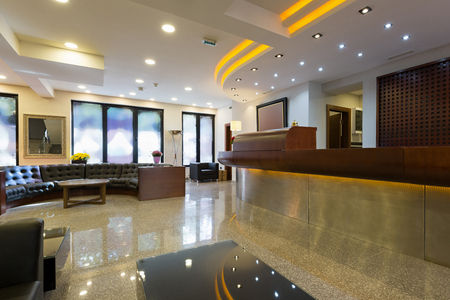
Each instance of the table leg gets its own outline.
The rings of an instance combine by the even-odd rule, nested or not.
[[[106,202],[106,184],[104,184],[100,186],[100,196],[102,200],[102,204],[105,204]]]
[[[64,208],[68,208],[69,192],[69,187],[63,187],[63,198]]]

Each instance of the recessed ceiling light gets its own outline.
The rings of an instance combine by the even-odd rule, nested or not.
[[[304,65],[305,63],[306,62],[302,61],[301,60],[300,65]]]
[[[291,81],[294,82],[295,80],[295,78],[292,78]]]
[[[247,102],[247,99],[244,99],[241,101],[246,102]]]
[[[82,89],[86,89],[86,87],[82,85],[79,85],[78,88]]]
[[[145,59],[145,63],[152,65],[155,64],[155,61],[151,59],[147,59],[146,61]]]
[[[253,72],[258,70],[258,68],[254,67],[250,69],[252,70],[250,71],[254,71]]]
[[[213,106],[208,106],[211,108],[213,108]]]
[[[320,68],[317,70],[322,71],[323,71],[323,68]]]
[[[78,47],[77,45],[73,43],[68,42],[64,44],[66,45],[65,46],[72,49],[77,49]]]
[[[271,86],[271,89],[274,89],[274,86]]]
[[[405,37],[404,35],[402,39],[405,40],[407,40],[411,37],[409,35],[405,35]]]
[[[136,82],[138,83],[142,83],[145,82],[141,79],[136,79]]]
[[[174,32],[175,30],[174,26],[167,24],[166,24],[162,26],[162,29],[166,32]]]
[[[6,79],[6,76],[0,75],[0,79]]]
[[[124,97],[124,95],[122,94],[120,94],[119,97]]]
[[[84,91],[87,93],[91,93],[91,91],[89,90]]]
[[[171,98],[172,101],[177,101],[177,98],[173,97],[175,98]]]
[[[283,57],[283,54],[279,54],[275,55],[276,58],[280,58]]]
[[[195,104],[191,104],[194,106],[198,105],[194,103]]]
[[[276,73],[275,72],[274,77],[278,77],[278,74]]]
[[[236,82],[237,80],[238,82],[242,80],[241,78],[236,78]]]
[[[255,82],[255,86],[259,85],[258,84],[258,82]]]
[[[209,102],[205,104],[209,105],[213,105],[212,104],[211,102]]]
[[[367,14],[369,12],[373,10],[368,6],[365,7],[360,10],[359,9],[359,13],[361,13],[363,15]]]
[[[358,53],[358,57],[364,56],[363,55],[363,53]]]
[[[340,44],[339,47],[341,49],[345,48],[345,44]]]
[[[188,91],[192,91],[192,88],[190,87],[185,87],[185,90]]]
[[[234,97],[238,97],[239,95],[238,94],[234,94]]]
[[[136,94],[137,93],[133,92],[128,93],[133,96],[136,95]]]
[[[236,88],[231,88],[231,90],[236,90]]]
[[[154,98],[150,98],[151,101],[155,101],[155,99]]]
[[[59,2],[64,3],[68,2],[68,0],[55,0]]]
[[[317,33],[312,36],[312,37],[316,39],[318,39],[322,37],[323,35],[321,33]]]
[[[257,95],[260,93],[256,92],[256,96]]]
[[[387,29],[391,27],[392,27],[393,24],[391,23],[387,23],[384,27]]]

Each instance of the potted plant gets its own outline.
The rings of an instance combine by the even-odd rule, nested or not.
[[[153,159],[155,164],[160,163],[161,156],[163,155],[162,152],[161,152],[157,150],[156,150],[152,152]]]
[[[86,153],[77,153],[73,155],[70,158],[72,162],[72,164],[86,164],[89,159],[90,159],[90,155]]]

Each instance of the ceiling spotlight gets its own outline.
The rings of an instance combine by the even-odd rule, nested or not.
[[[295,80],[295,78],[292,78],[291,81],[294,82]]]
[[[124,95],[122,94],[120,94],[119,97],[124,97]]]
[[[162,26],[162,28],[165,32],[169,32],[170,33],[175,31],[175,30],[174,26],[166,24]]]
[[[257,95],[260,93],[256,92],[256,96]]]
[[[210,102],[209,102],[205,104],[209,105],[208,106],[213,104]]]
[[[177,98],[173,97],[175,98],[171,98],[172,101],[177,101]]]
[[[137,93],[133,92],[128,93],[133,96],[136,95],[136,94]]]
[[[195,104],[192,104],[192,106],[196,106],[198,104],[193,103]]]
[[[388,23],[384,26],[387,30],[388,29],[391,27],[392,27],[393,24],[392,23]]]
[[[238,97],[239,95],[238,94],[234,94],[234,97]]]
[[[367,14],[369,12],[373,10],[368,6],[365,7],[360,10],[359,9],[359,13],[361,13],[363,15]]]
[[[236,78],[236,82],[237,80],[238,82],[242,80],[241,78]]]
[[[82,85],[79,85],[78,88],[82,89],[86,89],[86,87]]]
[[[211,108],[213,108],[213,106],[208,106]]]
[[[322,37],[323,35],[321,33],[317,33],[312,36],[312,37],[316,39],[318,39]]]
[[[145,59],[145,63],[152,65],[155,64],[155,61],[151,59],[147,59],[146,61]]]
[[[259,83],[255,82],[255,86],[259,85],[257,84]]]
[[[300,65],[304,65],[305,63],[306,62],[302,61],[301,60]]]
[[[405,35],[405,37],[404,35],[402,39],[405,40],[407,40],[411,37],[409,35]]]
[[[250,69],[252,70],[250,71],[254,71],[253,72],[258,70],[259,69],[254,67]]]
[[[192,88],[190,87],[185,87],[185,90],[188,91],[192,91]]]
[[[279,54],[275,55],[276,58],[280,58],[283,57],[283,54]]]
[[[62,3],[66,3],[69,1],[67,0],[55,0]]]
[[[358,53],[358,57],[362,57],[363,55],[363,53]]]
[[[271,89],[274,89],[274,86],[271,86]]]
[[[278,77],[278,74],[276,73],[275,72],[274,77]]]
[[[247,102],[247,99],[244,99],[241,101],[246,102]]]
[[[231,88],[231,90],[236,90],[236,88]]]
[[[0,79],[6,79],[6,76],[0,75]]]
[[[323,68],[320,68],[317,70],[322,71],[323,71]]]
[[[65,46],[72,49],[77,49],[78,47],[77,45],[73,43],[68,42],[64,44],[66,45]]]
[[[136,79],[136,82],[138,83],[142,83],[145,82],[141,79]]]
[[[150,98],[151,101],[155,101],[155,99],[154,98]]]
[[[339,47],[341,49],[345,48],[345,45],[344,44],[340,44]]]
[[[84,91],[87,93],[91,93],[91,91],[89,90]]]

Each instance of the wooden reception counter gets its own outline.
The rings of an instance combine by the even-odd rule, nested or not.
[[[238,135],[235,139],[232,152],[219,152],[219,161],[224,165],[237,168],[237,198],[261,207],[295,218],[313,225],[328,229],[412,256],[450,267],[450,203],[450,147],[383,148],[337,149],[315,150],[315,128],[293,127],[279,130]]]

